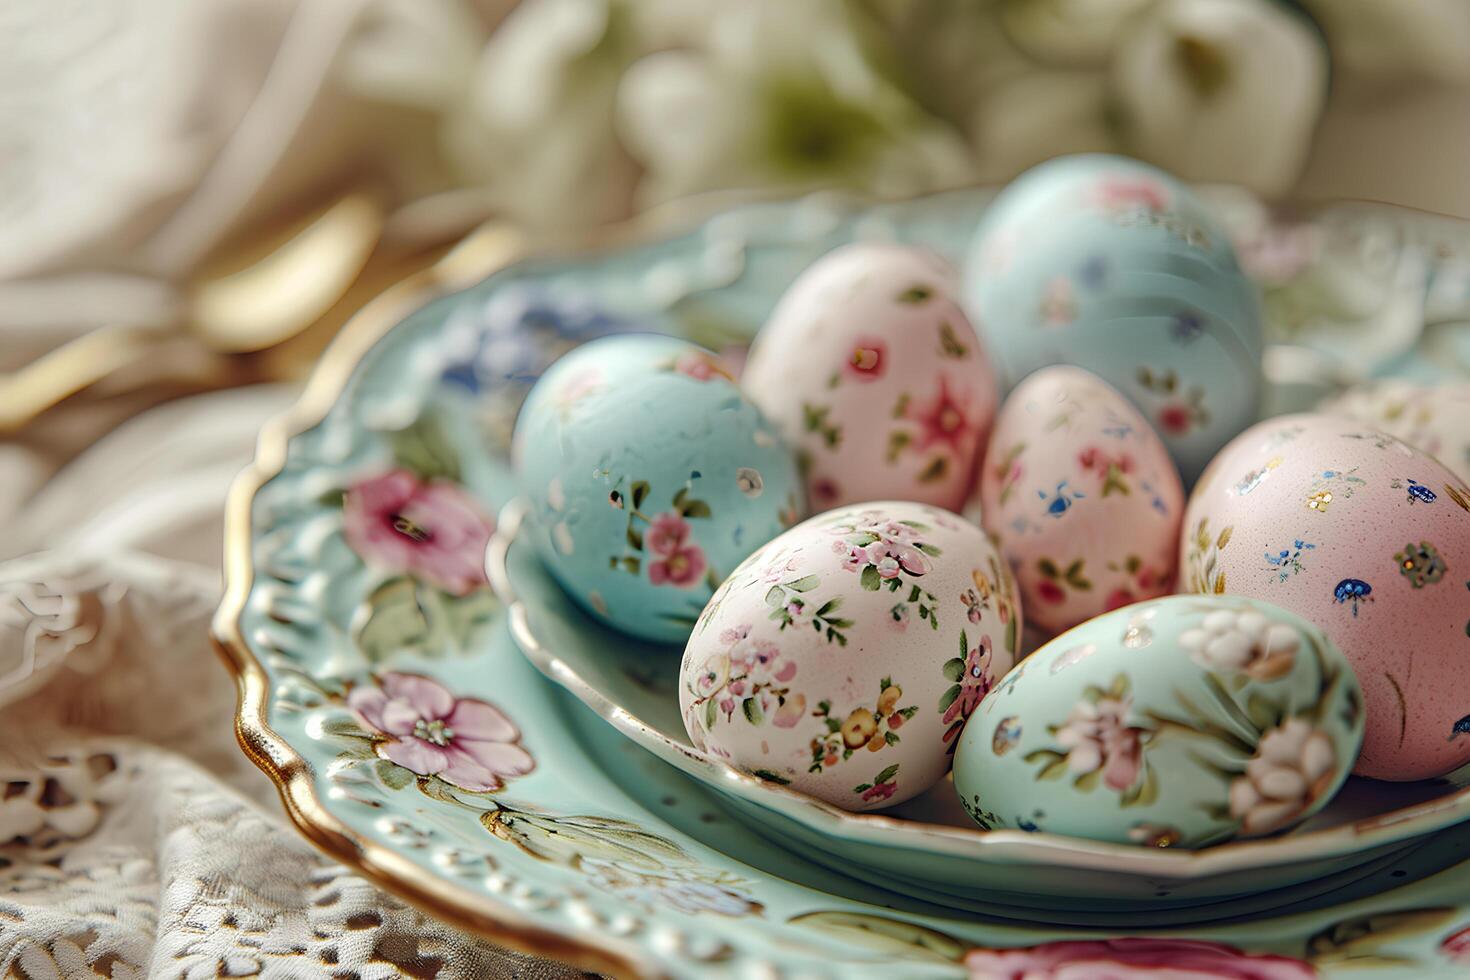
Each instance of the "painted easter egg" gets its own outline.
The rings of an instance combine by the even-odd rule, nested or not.
[[[513,459],[520,488],[533,504],[530,534],[550,571],[573,598],[606,623],[641,637],[664,642],[682,642],[719,581],[751,552],[797,520],[802,504],[795,461],[772,427],[740,392],[727,368],[708,351],[676,338],[649,333],[607,337],[579,347],[559,360],[539,379],[521,410],[514,435]]]
[[[978,486],[981,520],[997,542],[1015,574],[1031,624],[1052,634],[1108,610],[1173,591],[1177,561],[1177,546],[1184,496],[1178,473],[1162,441],[1141,414],[1114,389],[1087,371],[1069,366],[1053,366],[1030,375],[1009,395],[999,414]]]
[[[1347,415],[1400,439],[1436,458],[1463,480],[1470,480],[1470,383],[1421,384],[1398,379],[1385,379],[1355,387],[1323,403],[1318,410],[1324,413]]]
[[[1249,595],[1281,605],[1319,623],[1352,663],[1366,695],[1367,734],[1357,773],[1392,780],[1422,779],[1448,772],[1470,760],[1470,677],[1463,665],[1470,652],[1470,487],[1437,461],[1387,433],[1342,416],[1296,415],[1270,419],[1244,432],[1213,461],[1195,489],[1186,510],[1181,555],[1181,592]]]
[[[1129,159],[1102,155],[1061,157],[1031,169],[1009,185],[985,213],[970,249],[964,273],[966,307],[1008,388],[1039,367],[1066,362],[1092,370],[1134,402],[1161,434],[1188,484],[1225,442],[1256,419],[1261,388],[1262,323],[1256,289],[1239,267],[1232,245],[1200,201],[1183,184],[1157,169]]]
[[[1272,604],[1241,597],[1167,596],[1103,614],[1040,647],[1003,679],[970,720],[961,738],[954,765],[954,785],[971,817],[988,829],[1005,827],[1149,846],[1201,847],[1234,838],[1267,835],[1302,821],[1328,803],[1349,774],[1363,737],[1364,715],[1361,690],[1347,660],[1316,625]]]
[[[817,509],[876,499],[905,499],[959,509],[997,407],[997,381],[970,323],[954,298],[954,271],[928,250],[894,244],[858,243],[830,252],[804,272],[786,293],[758,337],[741,378],[742,387],[797,451],[812,506]]]
[[[882,502],[845,507],[811,518],[758,550],[720,586],[692,632],[681,664],[679,697],[686,728],[695,745],[741,769],[853,811],[895,804],[925,790],[948,772],[955,742],[967,718],[1015,660],[1022,615],[1010,578],[982,530],[945,510],[907,502]]]

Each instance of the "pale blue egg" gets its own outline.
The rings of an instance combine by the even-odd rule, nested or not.
[[[683,642],[716,586],[749,554],[800,518],[804,502],[793,456],[713,354],[683,340],[653,333],[606,337],[577,348],[555,363],[538,381],[523,406],[514,435],[513,453],[519,486],[532,503],[534,518],[527,529],[553,575],[573,598],[603,621],[627,632],[656,641]]]
[[[985,213],[967,256],[965,275],[966,306],[1008,388],[1041,367],[1064,362],[1085,367],[1130,397],[1159,430],[1187,482],[1191,484],[1217,450],[1257,418],[1262,387],[1263,328],[1257,289],[1242,271],[1225,233],[1189,188],[1162,171],[1130,159],[1100,154],[1058,158],[1031,169],[1008,186]]]
[[[969,814],[984,826],[1032,830],[1145,846],[1201,847],[1235,838],[1273,834],[1306,820],[1329,802],[1354,766],[1364,735],[1363,691],[1347,659],[1316,625],[1273,604],[1240,596],[1168,596],[1107,612],[1046,643],[1012,669],[984,697],[960,736],[954,763],[954,785]]]

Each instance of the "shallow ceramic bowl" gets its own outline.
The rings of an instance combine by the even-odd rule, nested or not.
[[[985,857],[1000,890],[957,911],[895,893],[903,878],[853,865],[836,874],[812,860],[833,851],[872,855],[895,822],[874,816],[853,827],[795,797],[724,798],[704,782],[659,761],[539,673],[513,646],[508,611],[472,573],[494,516],[511,494],[503,459],[515,410],[531,378],[568,345],[639,320],[716,347],[751,333],[790,278],[813,257],[860,232],[933,244],[953,257],[987,196],[974,191],[879,207],[824,197],[734,209],[684,235],[580,257],[524,262],[480,282],[490,256],[473,246],[415,287],[386,294],[355,320],[326,358],[296,409],[268,428],[228,504],[227,591],[213,630],[241,694],[234,725],[249,756],[276,781],[292,821],[327,854],[435,916],[500,943],[623,976],[959,977],[972,968],[1115,962],[1129,952],[1114,937],[1129,932],[1154,956],[1172,949],[1225,975],[1259,965],[1325,975],[1381,948],[1400,965],[1382,976],[1422,977],[1447,966],[1470,916],[1465,827],[1407,844],[1468,810],[1454,784],[1425,786],[1423,803],[1388,815],[1331,834],[1262,844],[1250,860],[1273,869],[1252,879],[1249,860],[1228,856],[1239,887],[1262,888],[1303,874],[1281,872],[1294,846],[1319,867],[1325,840],[1345,870],[1295,886],[1216,903],[1151,910],[1145,927],[1127,902],[1070,901],[1071,910],[1038,910],[1019,904],[1036,882],[1060,890],[1073,864],[1088,863],[1091,884],[1106,890],[1110,869],[1124,869],[1113,893],[1147,888],[1128,868],[1146,860],[1162,890],[1222,871],[1218,857],[1074,847],[1075,842],[966,832],[938,824],[924,834]],[[400,770],[371,692],[404,682],[392,674],[428,677],[411,700],[430,713],[442,687],[455,707],[495,706],[513,727],[479,730],[502,749],[471,748],[470,756],[494,763],[497,786],[445,770],[474,789]],[[400,469],[407,473],[377,487],[414,503],[422,518],[448,524],[462,548],[378,549],[362,532],[375,512],[360,488]],[[1470,259],[1470,234],[1441,234],[1420,216],[1336,213],[1354,236],[1418,237],[1448,261]],[[1358,791],[1356,814],[1381,813],[1390,804]],[[716,799],[766,816],[746,823],[720,811]],[[628,678],[634,712],[659,699]],[[308,942],[302,969],[320,952],[326,971],[330,949]],[[1356,845],[1390,854],[1342,860]],[[1209,918],[1221,925],[1180,930],[1174,924]],[[515,616],[549,625],[527,603]]]

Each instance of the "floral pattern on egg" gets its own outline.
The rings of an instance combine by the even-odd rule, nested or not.
[[[715,355],[683,340],[651,334],[627,334],[603,338],[577,348],[552,365],[532,390],[517,421],[512,452],[518,481],[535,515],[527,530],[548,567],[568,594],[599,618],[620,629],[654,641],[681,642],[725,573],[763,542],[795,522],[803,504],[795,460],[759,411],[741,396],[730,372]]]
[[[1454,586],[1460,565],[1470,562],[1470,518],[1454,501],[1468,493],[1462,481],[1439,462],[1391,434],[1342,416],[1303,415],[1265,421],[1242,434],[1220,454],[1194,492],[1185,517],[1182,590],[1197,593],[1246,595],[1266,599],[1319,622],[1352,663],[1363,686],[1368,708],[1367,736],[1357,773],[1387,779],[1416,779],[1439,775],[1470,761],[1470,740],[1456,738],[1456,724],[1470,712],[1470,681],[1456,664],[1466,653],[1470,600]],[[1244,496],[1239,486],[1269,465],[1270,476]]]
[[[1460,382],[1429,385],[1395,379],[1389,379],[1359,386],[1321,405],[1321,411],[1352,417],[1401,440],[1436,458],[1463,480],[1470,480],[1470,429],[1464,422],[1470,415],[1470,383]]]
[[[756,341],[742,378],[742,387],[796,449],[814,509],[893,496],[958,509],[997,406],[997,388],[992,369],[968,319],[952,297],[953,272],[934,254],[914,247],[865,243],[842,247],[817,261],[792,284]]]
[[[1271,834],[1301,821],[1326,804],[1347,777],[1364,731],[1361,691],[1347,662],[1320,630],[1289,612],[1261,602],[1230,597],[1170,596],[1106,614],[1039,649],[1027,659],[1045,668],[1014,681],[1012,697],[988,700],[963,734],[955,765],[955,784],[962,800],[984,799],[988,825],[1034,829],[1145,846],[1204,846],[1233,838]]]
[[[1068,363],[1088,368],[1130,400],[1158,431],[1187,480],[1193,480],[1218,448],[1256,417],[1261,380],[1262,320],[1255,288],[1242,271],[1228,239],[1202,202],[1183,184],[1154,167],[1121,157],[1088,154],[1050,159],[1017,178],[1001,192],[979,221],[964,270],[965,301],[1007,387],[1045,366]]]
[[[890,502],[848,507],[817,516],[780,536],[752,555],[718,588],[695,627],[681,663],[680,709],[693,744],[749,772],[856,811],[890,805],[922,792],[945,774],[961,730],[1016,660],[1022,610],[1011,578],[982,530],[947,512],[921,504]]]
[[[1176,578],[1176,540],[1184,499],[1179,477],[1161,441],[1137,410],[1104,382],[1080,368],[1060,366],[1039,370],[1018,386],[1001,410],[978,488],[981,516],[1016,574],[1031,621],[1055,633],[1105,611],[1169,592]]]

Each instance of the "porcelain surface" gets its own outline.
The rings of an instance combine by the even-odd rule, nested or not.
[[[1456,865],[1467,855],[1467,830],[1455,827],[1410,850],[1402,842],[1461,817],[1464,799],[1452,783],[1420,788],[1419,800],[1346,794],[1338,830],[1207,855],[1166,854],[1127,886],[1151,896],[1245,854],[1319,859],[1311,840],[1328,840],[1353,866],[1305,886],[1234,899],[1206,914],[1229,924],[1177,928],[1191,909],[1150,911],[1148,932],[1129,931],[1127,904],[1092,902],[1060,929],[1009,896],[1060,888],[1085,864],[1108,891],[1123,854],[1062,844],[1061,838],[936,826],[916,832],[978,854],[1001,890],[959,908],[902,896],[903,874],[954,862],[948,853],[891,856],[892,872],[846,858],[895,843],[894,822],[876,816],[843,823],[793,794],[747,800],[744,784],[693,779],[629,739],[540,673],[517,651],[512,637],[529,635],[530,604],[507,607],[496,598],[474,560],[513,490],[502,458],[525,381],[572,343],[644,314],[715,349],[749,334],[799,267],[857,232],[929,242],[954,256],[987,196],[974,192],[873,209],[826,197],[728,211],[688,234],[579,259],[532,259],[455,293],[443,281],[383,297],[342,336],[293,412],[263,434],[259,458],[231,496],[228,589],[214,629],[241,690],[237,727],[248,754],[279,783],[289,814],[315,844],[428,911],[497,941],[620,975],[999,977],[1105,964],[1143,974],[1162,963],[1187,963],[1214,976],[1347,976],[1370,964],[1383,976],[1424,977],[1460,974],[1470,941],[1470,871]],[[1432,222],[1346,215],[1333,219],[1411,250],[1425,240],[1470,257],[1470,243]],[[616,649],[596,663],[636,715],[674,693]],[[600,709],[594,690],[579,687],[572,638],[594,636],[569,602],[566,616],[540,620],[546,641],[567,646],[541,664]],[[383,532],[405,511],[439,535],[412,544]],[[1242,874],[1254,889],[1281,880],[1256,868]],[[1408,355],[1401,369],[1428,373],[1428,363]],[[816,857],[845,864],[844,875],[814,864]]]

